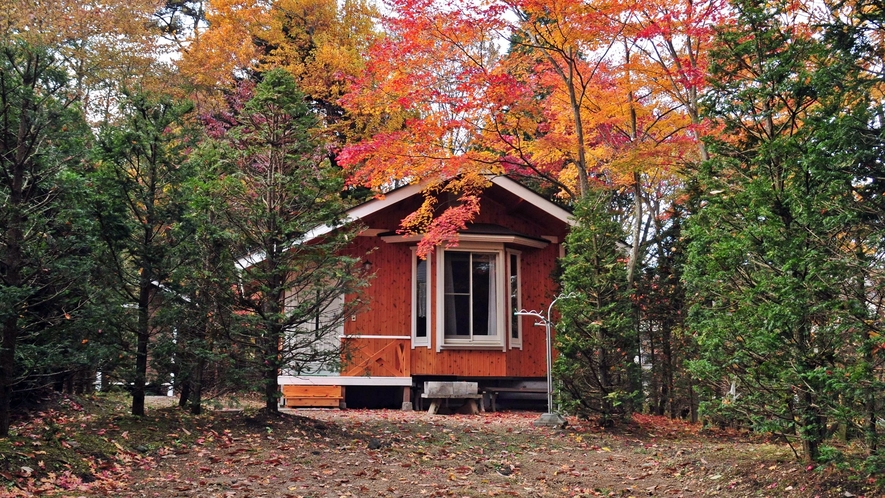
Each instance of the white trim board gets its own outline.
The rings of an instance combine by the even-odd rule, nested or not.
[[[399,340],[411,340],[412,336],[386,335],[368,335],[357,334],[353,335],[339,335],[338,338],[341,339],[376,339]]]
[[[377,197],[352,208],[347,211],[347,215],[350,221],[361,219],[419,193],[425,188],[426,183],[417,183],[398,188],[382,196]]]
[[[570,226],[574,225],[575,221],[571,213],[517,182],[505,176],[497,176],[490,179],[491,182],[499,186],[525,200],[540,209]]]
[[[340,223],[334,226],[322,225],[306,233],[299,239],[290,244],[295,245],[315,239],[349,223],[360,220],[385,208],[419,193],[423,190],[425,184],[421,184],[414,184],[399,188],[383,196],[375,198],[348,210]],[[267,255],[259,251],[244,256],[236,261],[236,267],[241,271],[264,261]]]
[[[517,235],[486,234],[470,233],[462,232],[458,234],[458,243],[479,242],[508,243],[541,249],[549,246],[548,242]],[[389,243],[414,243],[419,241],[423,238],[424,234],[415,234],[413,235],[399,235],[381,236],[382,240]]]
[[[307,232],[300,238],[290,243],[289,247],[298,245],[306,241],[310,241],[328,233],[352,221],[351,219],[347,219],[342,223],[334,226],[324,225],[319,226]],[[248,254],[238,259],[235,263],[238,270],[242,271],[264,261],[267,255],[262,251]]]
[[[312,240],[336,229],[348,223],[362,219],[423,191],[429,182],[421,182],[398,188],[382,196],[377,197],[350,209],[346,213],[341,223],[334,226],[322,225],[308,232],[298,240],[291,243],[293,245]],[[523,199],[539,209],[570,226],[574,225],[575,221],[571,213],[517,182],[505,176],[495,176],[488,179],[494,184]],[[263,261],[266,256],[263,252],[256,252],[244,256],[236,261],[237,268],[242,271]]]
[[[282,375],[278,377],[278,382],[281,386],[288,385],[357,386],[412,386],[412,377],[388,377],[366,376],[284,376]]]

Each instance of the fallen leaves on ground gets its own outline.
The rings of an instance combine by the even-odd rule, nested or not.
[[[788,448],[750,439],[736,432],[702,432],[699,426],[657,417],[637,416],[630,425],[605,431],[592,423],[570,419],[566,429],[533,427],[537,412],[502,412],[473,415],[436,415],[388,410],[298,410],[278,416],[263,413],[213,412],[195,418],[172,407],[154,410],[144,419],[124,415],[123,406],[97,414],[69,399],[14,428],[16,436],[6,441],[13,451],[0,459],[0,495],[37,496],[276,497],[418,496],[435,497],[521,496],[530,497],[653,496],[747,496],[759,493],[770,496],[874,496],[881,494],[831,468],[806,467],[794,462]]]

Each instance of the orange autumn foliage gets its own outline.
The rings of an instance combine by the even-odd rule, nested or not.
[[[154,89],[164,85],[166,74],[159,60],[165,52],[159,41],[160,34],[153,22],[153,17],[162,4],[162,0],[1,0],[0,5],[0,27],[5,42],[16,39],[34,46],[48,47],[63,64],[68,72],[73,86],[89,118],[97,120],[110,117],[116,112],[118,103],[116,99],[122,88],[136,88]]]
[[[329,109],[347,88],[349,78],[363,69],[363,55],[368,45],[376,36],[374,19],[377,14],[373,6],[365,0],[348,0],[340,3],[333,0],[277,0],[269,3],[256,0],[210,0],[206,8],[207,27],[197,30],[178,64],[180,69],[196,86],[197,93],[216,99],[218,91],[232,88],[239,79],[277,67],[284,68],[296,77],[301,89],[311,101],[322,103],[328,117]]]
[[[384,20],[388,37],[371,47],[367,68],[341,102],[351,114],[363,117],[370,136],[346,146],[338,161],[350,170],[352,182],[381,191],[402,183],[427,182],[433,189],[454,177],[505,174],[534,178],[559,189],[564,197],[575,199],[588,191],[590,180],[615,188],[644,189],[673,177],[676,166],[697,157],[699,125],[696,101],[705,68],[703,56],[712,16],[705,13],[698,22],[692,11],[680,16],[662,13],[671,7],[612,0],[591,2],[515,0],[485,2],[439,2],[432,0],[397,0],[390,5],[394,12]],[[434,233],[452,228],[434,226],[427,202],[418,219],[424,220],[429,240],[453,240],[454,233]],[[465,197],[462,202],[465,213],[475,208]],[[669,58],[658,54],[662,45],[670,48]],[[411,222],[405,229],[416,230]]]

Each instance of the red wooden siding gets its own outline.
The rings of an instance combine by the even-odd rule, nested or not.
[[[341,375],[348,376],[406,377],[411,375],[410,364],[410,345],[408,340],[386,339],[351,339],[346,351],[347,361],[341,372]]]
[[[554,287],[551,277],[555,269],[555,263],[559,253],[559,244],[552,244],[546,248],[522,252],[521,266],[522,305],[525,310],[543,311],[546,315],[547,308],[559,289]],[[508,350],[507,371],[505,375],[515,377],[536,377],[546,375],[546,333],[544,327],[534,326],[537,320],[532,317],[522,317],[522,327],[523,349]]]
[[[342,369],[342,376],[383,376],[436,375],[471,377],[542,377],[546,374],[544,328],[533,326],[534,318],[523,317],[523,349],[491,350],[463,350],[447,349],[437,352],[436,319],[431,320],[431,347],[411,347],[410,340],[349,338],[349,359]],[[375,248],[366,258],[371,264],[375,276],[366,294],[369,301],[367,309],[345,324],[345,335],[411,336],[412,285],[410,244],[386,242],[375,236],[362,236],[355,239],[352,254],[361,255]],[[523,309],[545,310],[558,291],[552,277],[566,228],[562,222],[526,203],[510,193],[494,187],[483,196],[481,211],[476,223],[496,224],[533,237],[553,236],[557,241],[542,249],[514,246],[521,254],[520,273]],[[421,199],[413,198],[376,213],[363,221],[368,228],[395,232],[401,219],[416,209]],[[431,314],[436,312],[436,257],[430,257]]]
[[[373,277],[366,293],[367,305],[365,310],[355,316],[355,320],[345,322],[345,335],[410,335],[411,305],[411,250],[405,244],[389,244],[382,241],[377,237],[357,237],[353,245],[353,254],[363,257],[372,264]]]

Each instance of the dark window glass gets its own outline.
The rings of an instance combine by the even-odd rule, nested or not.
[[[475,253],[456,251],[445,252],[444,261],[444,291],[445,335],[467,338],[497,334],[496,289],[496,253]]]
[[[427,327],[427,302],[428,264],[426,260],[418,259],[416,267],[416,275],[415,304],[416,314],[415,318],[416,322],[416,337],[427,337],[428,332]]]

